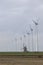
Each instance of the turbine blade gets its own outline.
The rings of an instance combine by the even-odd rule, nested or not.
[[[38,25],[38,23],[33,20],[32,20],[35,25]]]
[[[30,30],[33,31],[32,27],[31,29],[31,24],[30,26]]]

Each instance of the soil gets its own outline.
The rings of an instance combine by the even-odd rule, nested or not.
[[[30,57],[32,58],[27,57],[23,57],[15,56],[0,56],[0,65],[43,65],[43,58],[38,58]]]

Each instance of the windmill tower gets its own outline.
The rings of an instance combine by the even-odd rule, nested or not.
[[[31,24],[30,26],[31,35],[32,43],[32,52],[33,50],[33,27],[32,29]]]
[[[25,41],[26,43],[26,35],[24,35],[24,37],[23,48],[24,52],[27,52],[27,47]]]
[[[37,37],[36,40],[37,38],[36,48],[36,52],[38,52],[38,22],[37,22],[33,20],[34,25],[35,23],[36,30],[35,28]],[[37,19],[37,21],[38,21],[38,20]]]
[[[17,38],[15,38],[15,39],[16,51],[17,53],[17,45],[18,41],[17,43]]]
[[[29,32],[27,33],[28,37],[28,51],[30,51],[30,33]]]

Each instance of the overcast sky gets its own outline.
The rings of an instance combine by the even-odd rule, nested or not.
[[[29,24],[31,24],[34,29],[34,25],[32,21],[34,18],[35,22],[38,18],[39,19],[38,24],[39,22],[39,41],[40,39],[39,44],[40,50],[42,50],[43,52],[43,0],[0,0],[0,51],[3,51],[14,50],[14,46],[16,45],[12,45],[12,41],[10,40],[14,39],[16,34],[21,34],[19,35],[23,34],[22,35],[27,32],[26,31],[26,30],[29,31]],[[14,42],[13,41],[13,43],[14,43]],[[10,47],[9,48],[9,46],[10,46]],[[11,48],[11,46],[12,46],[12,47]]]

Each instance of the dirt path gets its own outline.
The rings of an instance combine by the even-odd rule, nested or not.
[[[15,57],[9,56],[11,57],[5,56],[7,57],[3,56],[4,57],[0,56],[0,65],[43,65],[43,58],[29,58],[19,57]]]

